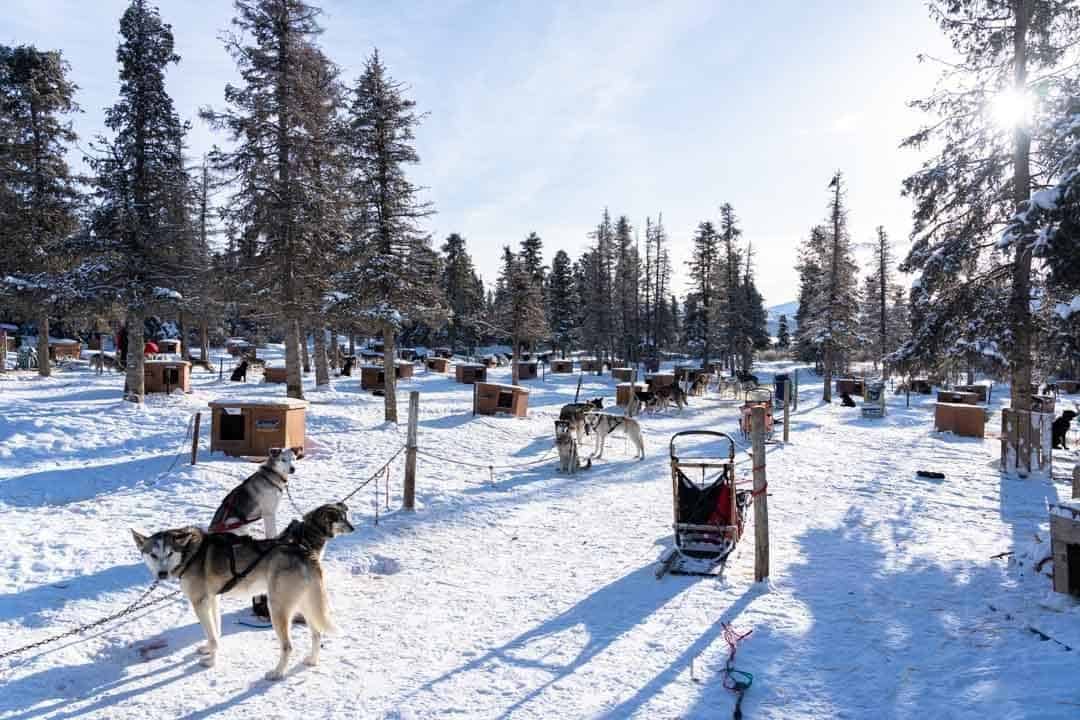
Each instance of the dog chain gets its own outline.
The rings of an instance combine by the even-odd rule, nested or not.
[[[160,581],[155,580],[136,600],[120,611],[88,624],[74,628],[63,633],[20,647],[0,653],[0,659],[19,654],[60,640],[100,626],[122,617],[138,610],[155,606],[178,595],[182,591],[178,590],[145,603],[142,602],[159,586]]]

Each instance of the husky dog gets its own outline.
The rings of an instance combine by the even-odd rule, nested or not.
[[[277,535],[276,524],[276,511],[290,475],[295,472],[295,455],[291,449],[272,448],[268,458],[259,469],[226,495],[211,521],[209,528],[210,533],[228,532],[241,528],[260,519],[264,522],[265,538],[273,538]]]
[[[591,467],[591,459],[587,459],[583,465],[580,461],[578,451],[579,444],[574,435],[572,426],[569,422],[561,420],[555,422],[556,428],[555,443],[559,453],[560,465],[560,472],[574,474],[579,469],[587,469]]]
[[[1066,439],[1072,420],[1077,417],[1077,412],[1070,410],[1065,410],[1060,417],[1054,420],[1052,424],[1052,448],[1067,449],[1066,443]]]
[[[341,376],[347,377],[351,377],[353,368],[355,366],[356,358],[355,356],[346,356],[344,364],[341,371]]]
[[[272,623],[282,647],[278,665],[266,675],[270,680],[283,678],[292,649],[290,631],[291,619],[296,612],[302,612],[312,632],[311,651],[304,661],[307,665],[317,665],[322,634],[334,631],[320,559],[329,538],[354,531],[343,502],[319,507],[292,524],[280,539],[264,540],[228,533],[212,534],[195,527],[164,530],[147,537],[132,529],[132,535],[145,563],[158,580],[177,578],[207,637],[207,643],[199,648],[204,666],[213,667],[221,633],[218,595],[237,593],[250,593],[264,587],[268,591]]]
[[[587,414],[603,408],[603,398],[599,397],[583,403],[572,403],[564,405],[560,411],[559,421],[569,423],[571,429],[575,431],[579,445],[584,439],[584,435],[587,431],[587,427],[584,419]]]
[[[637,451],[637,456],[640,460],[645,458],[644,442],[639,423],[636,419],[620,415],[605,413],[594,412],[586,414],[585,419],[587,428],[596,435],[594,458],[601,458],[606,437],[620,427],[624,428],[625,434],[635,446]]]
[[[233,370],[230,378],[232,382],[246,382],[249,365],[249,360],[245,358],[241,360],[239,364]]]
[[[687,405],[687,397],[685,392],[677,383],[670,385],[657,386],[651,393],[651,396],[645,402],[646,407],[654,411],[666,410],[673,400],[680,411]]]

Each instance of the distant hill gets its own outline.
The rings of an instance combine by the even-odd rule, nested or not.
[[[796,327],[795,316],[798,306],[797,300],[773,306],[767,309],[768,316],[767,323],[769,335],[776,338],[778,331],[779,319],[780,315],[787,315],[789,332],[793,333]]]

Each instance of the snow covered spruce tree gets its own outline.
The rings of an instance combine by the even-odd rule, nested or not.
[[[507,245],[503,248],[503,265],[498,279],[495,300],[495,317],[500,335],[511,342],[512,352],[512,383],[517,384],[519,380],[519,368],[517,363],[522,343],[531,344],[548,336],[548,324],[544,314],[542,288],[533,272],[527,268],[523,256],[515,255]]]
[[[547,284],[547,301],[549,333],[554,347],[558,349],[563,358],[579,339],[577,321],[579,306],[571,261],[568,254],[560,249],[554,256]]]
[[[821,363],[820,342],[811,325],[811,319],[816,317],[817,290],[822,281],[823,271],[821,264],[825,249],[826,235],[823,227],[815,225],[799,250],[799,261],[796,267],[799,277],[799,289],[796,316],[795,358],[804,362],[813,362],[818,369]]]
[[[785,314],[781,314],[778,319],[778,331],[776,347],[780,350],[789,350],[791,343],[791,339],[788,321],[788,316]]]
[[[407,179],[405,167],[420,162],[413,145],[414,129],[423,118],[415,110],[415,102],[405,96],[403,85],[391,79],[376,50],[366,61],[364,71],[352,91],[348,137],[351,155],[353,203],[367,220],[362,226],[361,252],[357,262],[343,275],[348,281],[339,287],[340,302],[353,306],[367,325],[376,327],[383,337],[385,377],[394,378],[396,357],[395,336],[406,321],[424,319],[433,322],[446,316],[444,291],[439,287],[438,258],[430,246],[430,237],[420,229],[419,221],[433,213],[431,205],[419,199],[420,188]],[[393,382],[386,382],[385,419],[391,423],[397,420],[396,395]]]
[[[757,288],[753,277],[752,260],[753,255],[752,248],[747,247],[745,269],[740,287],[739,298],[740,312],[738,316],[740,321],[738,346],[738,356],[742,372],[751,373],[755,352],[769,348],[770,341],[767,326],[767,312],[764,306],[764,300]]]
[[[89,162],[96,174],[96,201],[89,272],[81,279],[96,296],[111,295],[126,308],[128,340],[127,372],[125,398],[135,402],[144,401],[143,345],[145,316],[156,302],[177,300],[174,282],[185,274],[183,251],[190,228],[184,211],[190,186],[182,155],[184,127],[165,88],[165,69],[177,61],[171,27],[143,0],[133,0],[121,18],[117,59],[120,64],[120,98],[106,113],[105,123],[114,136],[99,141]]]
[[[446,239],[441,249],[443,254],[442,289],[446,297],[450,313],[447,328],[447,341],[450,347],[456,350],[461,346],[474,346],[479,340],[476,329],[476,320],[484,314],[484,292],[483,283],[476,272],[471,258],[465,246],[465,239],[457,233],[452,233]]]
[[[913,337],[899,359],[927,364],[940,358],[970,353],[973,346],[1000,357],[1006,351],[1011,373],[1011,407],[1022,410],[1030,408],[1030,384],[1032,377],[1032,247],[1009,236],[997,243],[1001,231],[1017,205],[1029,199],[1033,185],[1046,183],[1045,168],[1052,167],[1056,144],[1044,141],[1045,127],[1036,97],[1048,97],[1070,74],[1058,72],[1068,49],[1074,45],[1080,23],[1080,7],[1067,0],[995,0],[991,2],[932,0],[929,11],[953,45],[961,60],[946,64],[942,80],[934,94],[913,104],[934,117],[904,142],[905,146],[941,148],[920,170],[904,181],[904,192],[915,200],[913,245],[901,269],[918,273],[911,294]],[[1004,288],[1008,293],[1007,312],[995,317],[985,310],[994,308]],[[984,336],[963,338],[976,323]]]
[[[717,281],[719,238],[715,228],[710,221],[703,221],[698,226],[692,241],[692,254],[686,264],[689,271],[694,303],[692,308],[687,297],[685,329],[689,338],[696,344],[700,344],[701,363],[704,368],[710,359],[716,327]]]
[[[615,223],[614,250],[615,257],[614,276],[614,301],[616,305],[617,333],[617,352],[623,360],[629,363],[636,362],[639,354],[640,340],[639,313],[639,297],[640,265],[632,227],[627,216],[621,215]]]
[[[339,234],[336,226],[341,217],[330,194],[342,185],[340,177],[327,177],[334,169],[333,150],[337,145],[332,129],[337,89],[332,66],[315,44],[320,10],[300,0],[237,0],[233,31],[224,41],[239,70],[242,84],[225,86],[226,111],[202,110],[202,116],[215,128],[226,130],[234,144],[230,151],[215,150],[210,159],[234,183],[227,213],[231,227],[243,238],[247,269],[258,276],[257,297],[250,299],[271,312],[284,326],[287,396],[302,399],[301,348],[301,324],[308,321],[327,272],[322,262],[330,255]]]
[[[77,138],[65,116],[79,110],[73,99],[75,87],[67,77],[68,69],[59,52],[43,52],[31,46],[9,47],[0,45],[0,236],[4,250],[0,255],[0,297],[14,300],[37,318],[39,373],[44,376],[51,374],[48,351],[50,315],[56,311],[56,302],[63,294],[58,274],[70,268],[70,249],[64,246],[78,227],[77,207],[79,200],[76,182],[65,159],[67,149]]]

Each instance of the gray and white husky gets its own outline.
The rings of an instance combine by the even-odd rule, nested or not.
[[[270,450],[269,456],[259,469],[226,495],[213,517],[209,527],[210,533],[233,532],[262,518],[266,538],[277,537],[276,511],[291,474],[295,472],[295,455],[291,449],[282,450],[275,448]]]
[[[591,467],[591,459],[586,459],[586,463],[581,463],[578,452],[578,442],[575,437],[573,425],[566,421],[557,421],[555,443],[558,450],[560,462],[560,472],[574,474],[580,469],[587,469]]]
[[[639,423],[636,419],[622,415],[618,415],[607,413],[592,412],[585,415],[585,420],[587,431],[595,434],[596,439],[593,457],[601,458],[606,437],[617,429],[622,428],[629,439],[635,446],[638,458],[642,460],[645,456],[644,443]]]
[[[348,520],[346,506],[342,503],[322,506],[306,514],[302,521],[294,521],[280,538],[261,540],[231,533],[208,533],[195,526],[161,531],[147,537],[132,529],[133,537],[145,563],[157,579],[177,578],[207,636],[207,643],[199,648],[202,664],[211,668],[214,664],[221,633],[219,595],[267,592],[272,624],[282,646],[278,664],[266,676],[272,680],[282,679],[292,650],[290,631],[291,620],[296,613],[302,613],[312,633],[311,651],[303,662],[311,666],[318,663],[322,634],[334,631],[321,560],[327,540],[355,529]]]

